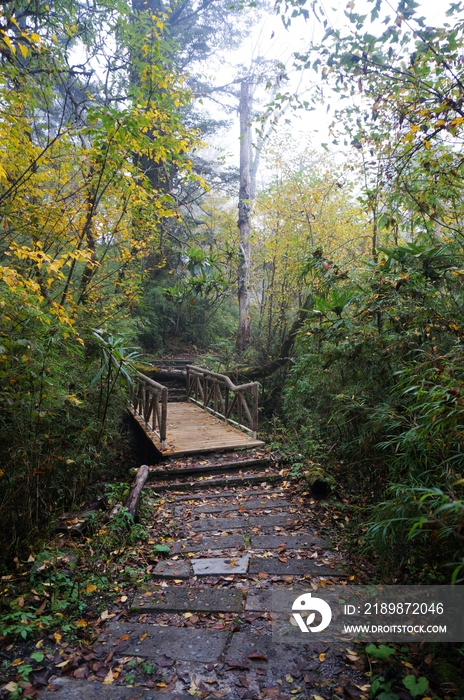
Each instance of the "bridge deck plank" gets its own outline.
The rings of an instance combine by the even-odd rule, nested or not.
[[[164,450],[162,452],[159,438],[147,427],[142,419],[130,408],[131,413],[158,450],[167,456],[173,456],[211,452],[221,450],[258,447],[264,445],[263,441],[255,439],[212,415],[194,404],[185,402],[168,403],[167,418],[167,437]]]

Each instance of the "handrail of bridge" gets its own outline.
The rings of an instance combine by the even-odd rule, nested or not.
[[[167,416],[168,388],[162,385],[141,373],[138,373],[131,395],[130,404],[134,411],[145,423],[149,429],[153,431],[160,441],[162,450],[164,449],[167,429]]]
[[[227,376],[191,365],[186,365],[187,379],[187,396],[189,401],[201,407],[205,410],[222,419],[228,424],[232,424],[252,434],[256,440],[258,425],[258,383],[254,382],[236,386]],[[247,404],[246,394],[251,394],[251,406]],[[235,411],[236,421],[232,418]],[[248,424],[244,423],[245,419]]]

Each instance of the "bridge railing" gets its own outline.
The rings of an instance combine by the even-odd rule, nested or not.
[[[145,375],[139,373],[133,385],[130,402],[130,404],[135,413],[143,420],[148,428],[153,431],[160,441],[162,451],[165,445],[167,426],[167,415],[168,389]]]
[[[232,424],[243,430],[252,434],[256,439],[258,426],[258,383],[254,382],[236,386],[227,376],[191,365],[186,365],[187,376],[187,394],[188,400],[220,418],[228,424]]]

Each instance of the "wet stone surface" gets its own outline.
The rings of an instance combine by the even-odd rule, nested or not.
[[[190,566],[188,561],[159,561],[153,571],[154,576],[166,579],[189,579],[191,572]]]
[[[251,589],[248,593],[246,598],[245,611],[261,612],[270,611],[272,604],[272,590],[255,590]]]
[[[132,623],[118,623],[109,624],[100,638],[100,642],[106,641],[108,647],[119,653],[123,652],[128,655],[154,659],[162,655],[174,660],[207,662],[217,661],[224,650],[230,634],[226,631],[218,630],[172,627]],[[115,649],[114,645],[115,641],[117,645]]]
[[[234,529],[238,529],[247,528],[247,518],[242,516],[238,517],[222,518],[206,517],[200,520],[196,520],[190,523],[189,524],[189,528],[197,532],[214,531],[226,531]]]
[[[273,642],[271,635],[260,635],[248,633],[236,633],[233,636],[226,655],[226,663],[231,664],[238,664],[244,666],[272,666],[277,673],[280,668],[284,674],[294,672],[303,654],[309,654],[302,644],[294,645]]]
[[[169,493],[160,512],[171,538],[167,539],[173,557],[148,566],[154,580],[136,590],[129,613],[131,621],[108,622],[92,652],[105,668],[87,681],[58,679],[55,690],[39,693],[40,700],[183,700],[191,697],[232,700],[260,700],[267,697],[276,700],[368,700],[360,689],[364,682],[359,672],[345,661],[347,641],[324,646],[300,640],[291,635],[278,643],[272,639],[272,592],[276,587],[311,586],[316,590],[318,578],[345,576],[337,559],[331,567],[323,553],[331,544],[317,533],[321,526],[320,511],[314,501],[289,495],[280,488],[262,482],[253,489],[244,480],[241,487],[215,489],[205,480],[202,491]],[[96,678],[103,681],[110,665],[115,679],[107,684],[94,682]],[[149,673],[140,670],[146,660],[154,669]],[[136,671],[136,687],[123,687],[130,682]]]
[[[215,536],[204,536],[200,539],[197,540],[193,538],[176,542],[171,549],[172,553],[175,554],[182,552],[195,552],[222,549],[239,549],[245,547],[244,538],[240,535],[219,535]]]
[[[195,576],[206,576],[246,574],[247,572],[249,560],[249,556],[242,557],[214,558],[194,559],[190,560]]]
[[[66,678],[58,678],[51,686],[52,690],[46,690],[40,694],[41,700],[57,700],[61,698],[64,700],[158,700],[159,697],[165,700],[186,700],[192,697],[185,693],[160,693],[151,689],[138,687],[139,688],[132,688],[120,686],[106,685],[96,682],[90,682],[73,680]]]
[[[261,498],[241,499],[233,503],[224,503],[216,505],[204,506],[195,509],[195,513],[204,513],[208,514],[212,513],[229,512],[237,511],[241,508],[245,508],[245,510],[261,509],[269,509],[291,507],[292,504],[287,500],[268,497]]]
[[[241,591],[234,589],[199,589],[183,587],[169,588],[159,591],[148,591],[136,596],[132,604],[131,611],[155,612],[181,612],[185,611],[194,612],[241,612],[244,595]]]
[[[325,549],[330,548],[330,542],[327,540],[311,533],[303,533],[296,535],[287,534],[277,535],[251,535],[251,547],[254,549],[274,549],[278,550],[284,548],[289,550],[296,549],[311,549],[315,546]]]
[[[302,520],[296,515],[279,515],[263,515],[253,516],[248,518],[248,525],[251,527],[258,527],[262,529],[274,528],[275,527],[287,527],[291,528]]]
[[[308,559],[290,559],[286,562],[280,561],[277,557],[267,558],[251,558],[249,566],[249,574],[251,575],[263,572],[270,574],[281,576],[302,576],[310,574],[312,576],[344,576],[343,572],[325,564],[319,565],[312,560]]]

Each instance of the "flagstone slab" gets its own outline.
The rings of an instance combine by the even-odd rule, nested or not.
[[[189,561],[176,561],[162,560],[164,561],[159,561],[153,571],[153,575],[159,577],[166,579],[189,579],[191,572]]]
[[[175,517],[182,517],[186,512],[190,511],[194,514],[202,513],[203,514],[230,513],[241,512],[245,511],[258,510],[289,509],[295,505],[283,499],[255,499],[249,500],[241,499],[241,500],[228,503],[222,503],[215,505],[198,507],[194,505],[178,506],[174,506],[174,513]]]
[[[160,591],[149,591],[136,595],[131,606],[131,611],[156,612],[241,612],[244,595],[241,591],[234,589],[204,589],[181,587],[164,589]]]
[[[301,522],[301,517],[297,515],[287,514],[272,515],[272,514],[267,515],[263,514],[264,515],[253,516],[248,518],[248,527],[259,527],[265,529],[277,526],[286,527],[291,527],[298,522]]]
[[[207,492],[200,494],[193,493],[188,495],[178,496],[174,498],[174,502],[196,501],[200,501],[204,499],[216,499],[228,497],[235,498],[240,498],[248,496],[260,496],[260,492],[261,492],[267,495],[272,494],[278,494],[280,497],[285,495],[281,489],[276,489],[266,484],[264,487],[256,487],[252,489],[239,490],[219,489],[212,492]]]
[[[205,517],[205,518],[187,523],[190,529],[198,532],[213,531],[224,531],[234,529],[241,529],[247,527],[247,518],[243,517],[218,518],[210,517]]]
[[[301,643],[293,646],[291,644],[274,642],[271,635],[259,635],[248,632],[239,632],[232,635],[232,639],[226,655],[226,663],[230,665],[241,665],[245,667],[264,667],[284,670],[283,677],[294,670],[301,660],[302,655],[309,655]]]
[[[330,548],[330,542],[312,533],[303,533],[295,535],[287,535],[285,534],[257,535],[251,535],[251,547],[254,549],[274,549],[278,550],[284,548],[289,550],[296,549],[310,549],[315,545],[324,549]]]
[[[96,682],[72,680],[68,678],[57,678],[51,685],[52,690],[47,689],[39,694],[40,700],[159,700],[191,700],[191,696],[185,693],[155,691],[151,689],[138,687],[126,687],[119,685],[106,685]]]
[[[195,576],[211,576],[233,574],[246,574],[250,557],[246,555],[247,556],[234,558],[210,558],[192,559],[190,560]]]
[[[272,601],[272,592],[270,589],[260,590],[255,590],[251,589],[247,595],[245,606],[245,611],[254,612],[264,612],[271,611]]]
[[[223,652],[230,633],[222,630],[199,629],[182,627],[166,627],[145,624],[116,622],[107,626],[99,639],[100,643],[106,640],[109,648],[116,653],[123,652],[127,655],[136,655],[143,658],[154,658],[164,655],[174,660],[204,662],[216,662]],[[114,646],[119,639],[120,643]]]
[[[257,499],[255,498],[249,500],[245,499],[239,499],[234,502],[218,504],[219,505],[207,505],[195,508],[195,512],[205,513],[230,512],[242,507],[243,507],[247,510],[263,508],[269,509],[273,508],[290,507],[293,505],[288,501],[284,499],[270,498],[265,497]]]
[[[274,557],[268,558],[251,558],[249,566],[249,574],[251,575],[263,572],[274,575],[283,576],[302,576],[306,575],[317,576],[343,576],[347,575],[334,568],[333,569],[327,564],[317,565],[314,560],[306,559],[289,559],[285,563]]]
[[[242,535],[234,534],[236,535],[230,535],[204,536],[200,539],[181,540],[177,542],[172,546],[171,550],[174,555],[182,552],[193,552],[213,550],[224,549],[239,549],[245,545],[244,540]]]

